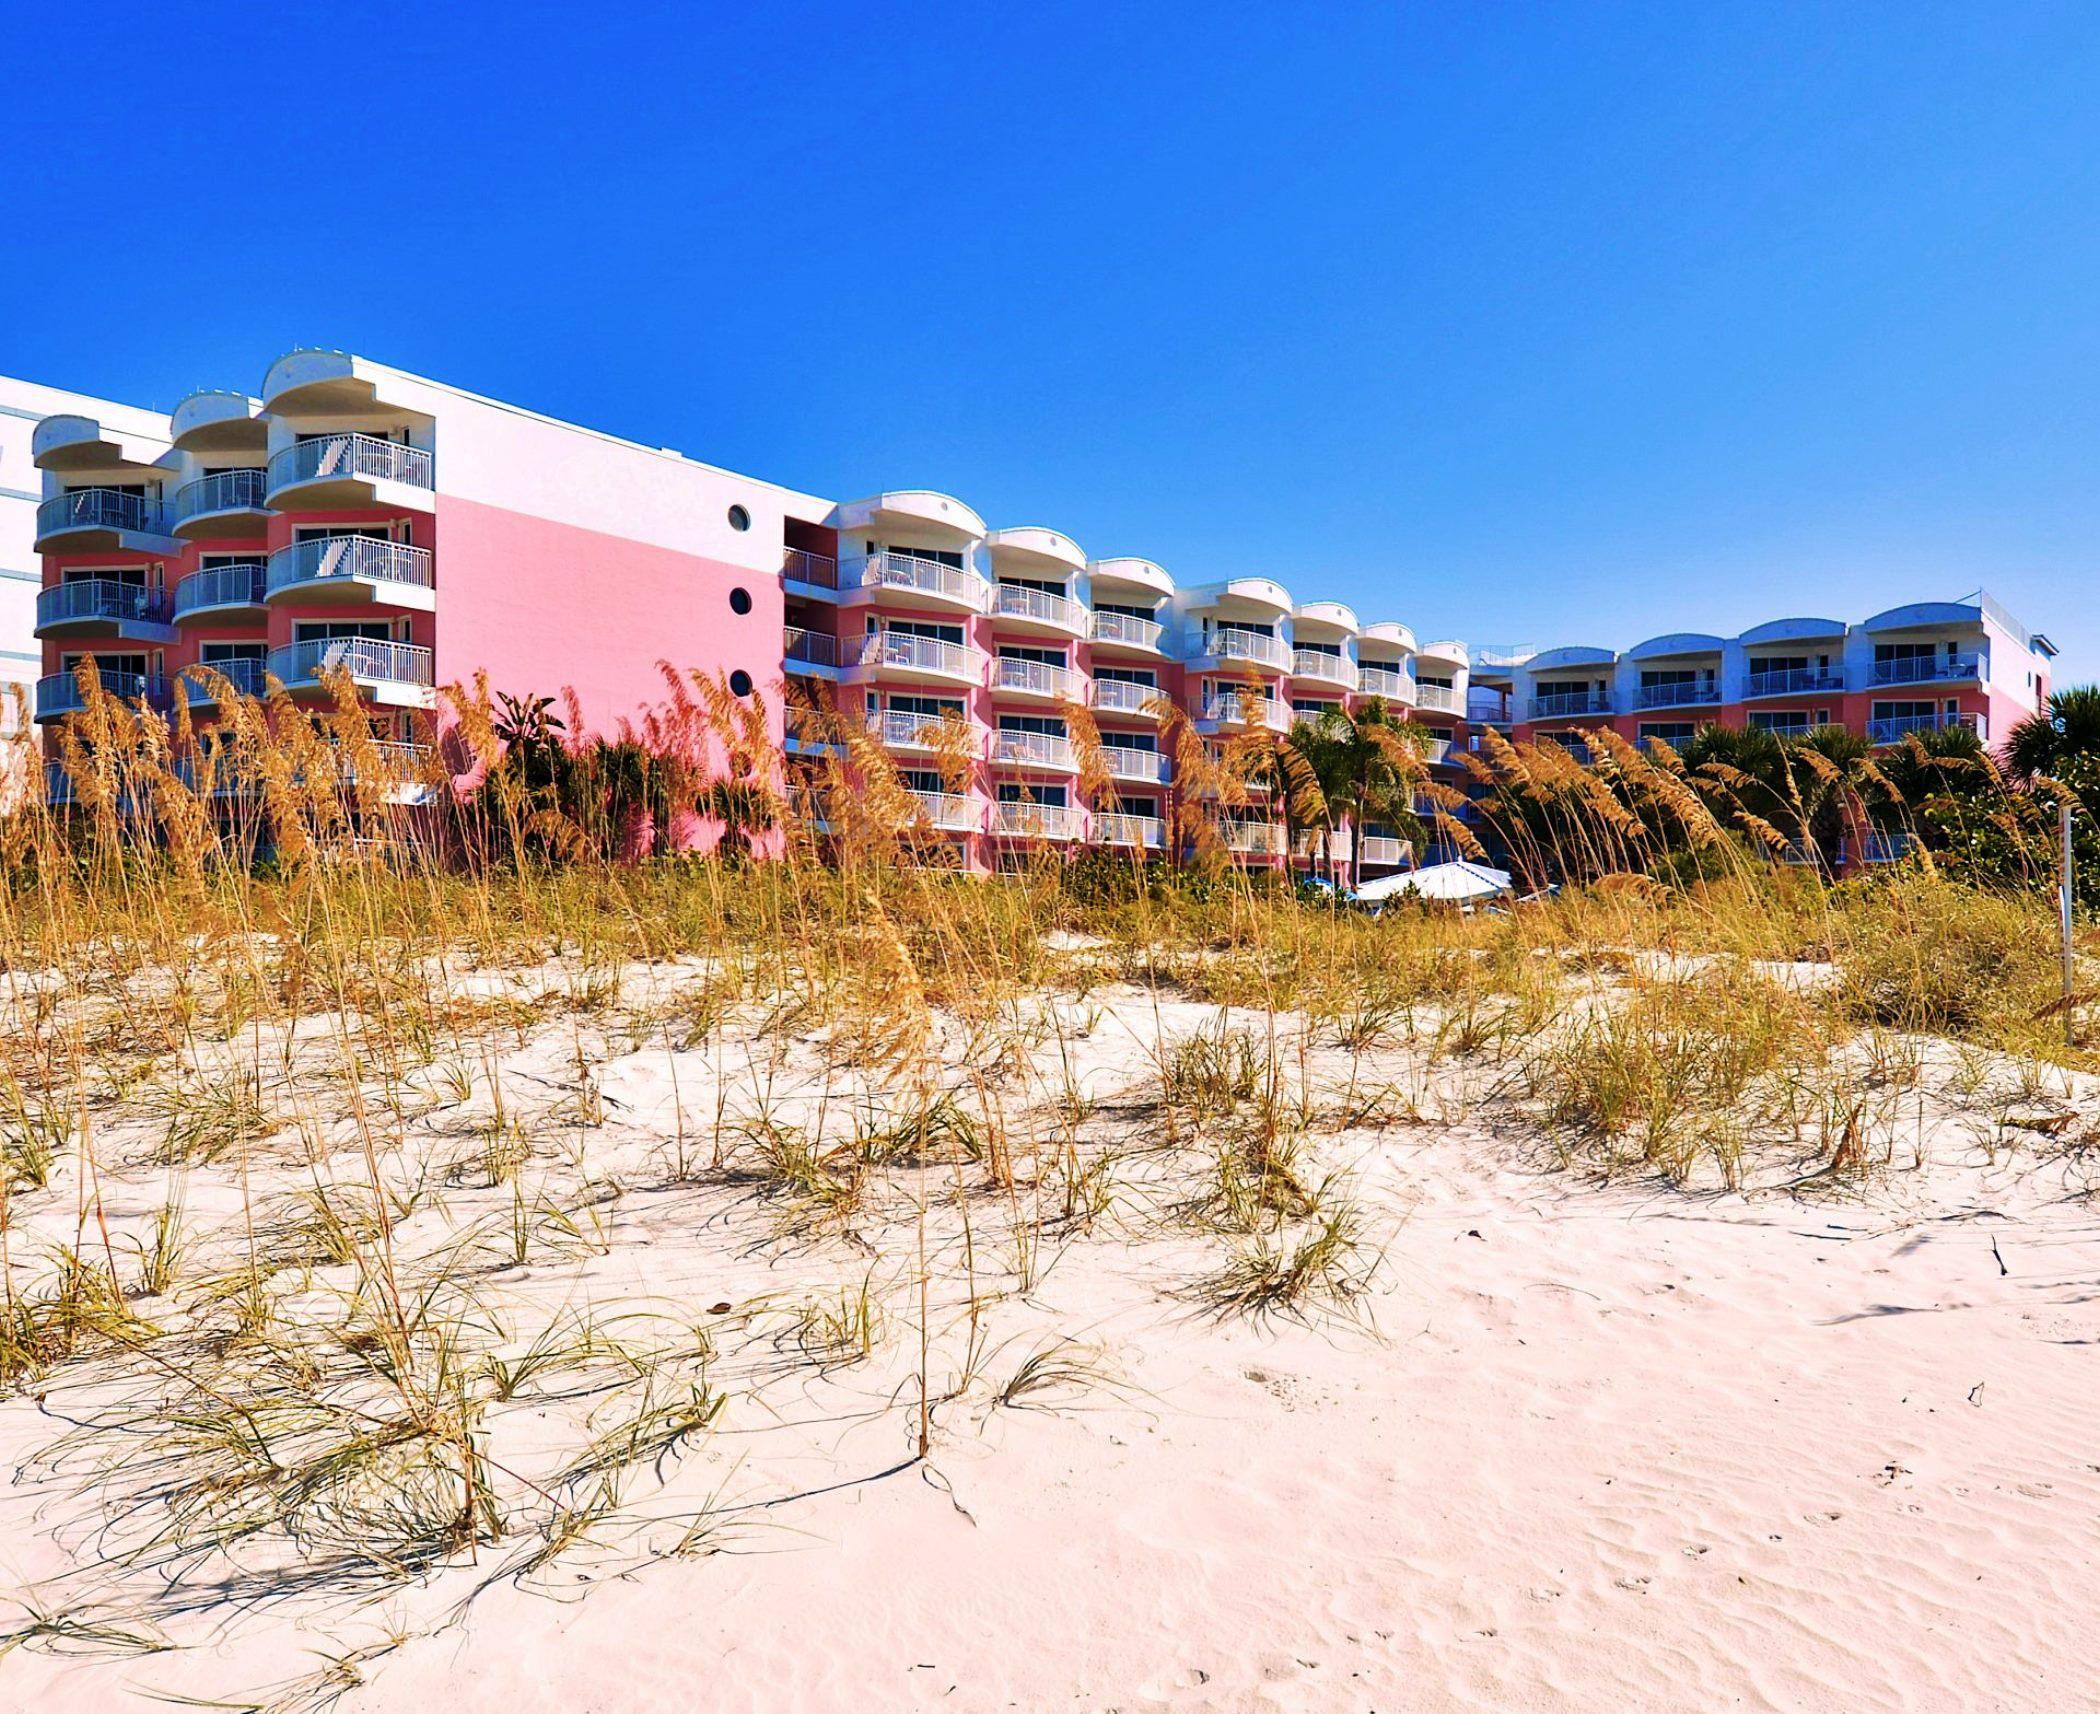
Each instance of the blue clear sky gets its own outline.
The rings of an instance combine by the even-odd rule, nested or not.
[[[1254,570],[1440,636],[1624,645],[1665,629],[1731,630],[1786,612],[1858,617],[1896,600],[1989,588],[2063,647],[2065,677],[2100,676],[2100,10],[2086,5],[1028,6],[453,6],[43,7],[0,81],[0,370],[165,407],[196,385],[257,387],[268,360],[295,344],[337,345],[535,408],[841,498],[888,486],[942,487],[999,522],[1058,526],[1092,552],[1156,556],[1185,581]]]

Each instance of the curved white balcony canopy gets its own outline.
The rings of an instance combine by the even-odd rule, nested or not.
[[[1538,652],[1524,662],[1524,670],[1533,675],[1564,669],[1615,665],[1619,657],[1614,651],[1590,646],[1566,646]]]
[[[1192,605],[1198,612],[1208,612],[1224,621],[1234,617],[1253,617],[1270,621],[1289,617],[1294,609],[1290,595],[1278,582],[1263,577],[1236,577],[1192,591]]]
[[[71,414],[46,417],[36,425],[31,438],[32,460],[40,469],[70,475],[92,475],[130,482],[156,479],[169,475],[173,461],[163,462],[169,451],[165,441],[109,427],[92,417]]]
[[[261,402],[234,391],[206,390],[191,394],[177,405],[170,419],[174,446],[189,453],[260,452],[267,448],[267,424],[260,418]]]
[[[1396,621],[1380,621],[1364,627],[1361,633],[1359,645],[1360,656],[1365,660],[1385,661],[1418,653],[1418,646],[1411,628]]]
[[[328,418],[332,428],[381,419],[398,425],[410,416],[428,416],[427,387],[395,370],[342,351],[311,349],[294,351],[278,359],[267,372],[262,389],[262,406],[274,415]]]
[[[1859,629],[1868,632],[1959,627],[1980,627],[1985,616],[1980,605],[1955,602],[1928,602],[1907,605],[1887,610],[1863,621]]]
[[[1362,629],[1353,609],[1338,601],[1314,601],[1301,604],[1293,611],[1294,632],[1302,640],[1333,641],[1356,637]]]
[[[1171,575],[1155,562],[1136,556],[1120,556],[1092,561],[1088,568],[1096,599],[1114,600],[1127,605],[1138,604],[1131,598],[1142,597],[1157,600],[1172,597],[1175,587]]]
[[[1723,639],[1714,635],[1698,633],[1669,633],[1650,638],[1625,651],[1623,658],[1630,661],[1638,661],[1719,655],[1725,646]]]
[[[1416,652],[1421,662],[1451,666],[1464,670],[1470,665],[1470,654],[1467,644],[1460,640],[1447,639],[1421,644]]]
[[[1848,628],[1842,621],[1810,616],[1797,616],[1771,621],[1746,631],[1736,640],[1744,646],[1757,647],[1795,641],[1842,639]]]
[[[840,506],[835,516],[839,532],[924,533],[943,539],[943,545],[963,546],[981,541],[987,532],[982,518],[956,498],[929,490],[889,491]]]
[[[995,569],[1033,577],[1067,579],[1087,566],[1086,554],[1067,535],[1044,527],[1026,526],[991,530],[984,538]]]

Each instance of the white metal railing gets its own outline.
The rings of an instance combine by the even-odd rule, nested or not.
[[[267,658],[267,670],[284,685],[317,682],[325,671],[343,671],[355,679],[428,687],[434,683],[432,650],[425,646],[372,638],[335,637],[305,640],[272,649]]]
[[[167,680],[158,673],[138,673],[123,671],[102,671],[98,670],[98,681],[104,694],[129,703],[144,698],[151,707],[164,708],[169,701]],[[83,710],[87,700],[74,671],[42,676],[37,683],[35,703],[37,719]]]
[[[1637,708],[1648,708],[1716,704],[1722,699],[1719,684],[1711,680],[1678,680],[1638,686],[1634,695]]]
[[[952,723],[939,716],[892,709],[869,715],[869,728],[887,748],[931,749],[935,747],[942,727]],[[959,723],[963,717],[958,713],[952,720]]]
[[[1395,836],[1367,835],[1360,842],[1360,863],[1364,866],[1397,866],[1403,859],[1408,843]]]
[[[1492,725],[1512,724],[1511,701],[1507,693],[1469,689],[1466,712],[1468,722]]]
[[[837,639],[829,633],[814,632],[795,627],[785,627],[784,632],[784,658],[787,663],[832,667],[838,665]]]
[[[1222,829],[1227,848],[1236,853],[1274,857],[1282,855],[1284,850],[1284,828],[1279,824],[1252,822],[1227,822]]]
[[[811,587],[835,590],[839,587],[837,560],[832,557],[793,548],[785,548],[782,575],[784,581],[804,584]]]
[[[928,821],[937,828],[945,830],[975,831],[981,828],[982,820],[977,801],[965,796],[948,793],[914,790],[911,794]]]
[[[1413,702],[1414,683],[1403,671],[1381,666],[1364,665],[1359,668],[1359,690],[1365,695],[1375,695],[1390,701]]]
[[[1238,693],[1227,691],[1206,696],[1202,704],[1202,718],[1222,723],[1239,725],[1258,724],[1276,731],[1288,731],[1291,723],[1291,711],[1279,702],[1258,698],[1251,704]]]
[[[993,760],[1008,764],[1069,771],[1076,766],[1072,745],[1068,737],[1039,732],[1002,730],[995,733],[993,740]]]
[[[163,501],[112,489],[88,487],[66,491],[42,501],[37,508],[37,532],[39,537],[72,528],[99,528],[157,534],[165,533],[168,526],[167,507]]]
[[[259,558],[200,570],[183,577],[175,587],[173,610],[177,618],[201,610],[240,605],[259,605],[264,601],[268,585],[268,570],[265,560]]]
[[[1908,657],[1875,661],[1872,666],[1873,682],[1880,685],[1975,679],[1980,676],[1981,657],[1975,653]]]
[[[179,521],[215,512],[262,509],[267,475],[261,468],[238,468],[209,473],[182,486],[175,495],[174,514]]]
[[[1069,839],[1075,835],[1078,825],[1078,813],[1067,807],[1052,804],[1003,800],[993,804],[993,831],[1002,835],[1056,839]]]
[[[1583,714],[1610,714],[1613,710],[1609,694],[1584,689],[1564,692],[1545,692],[1532,696],[1529,701],[1529,717],[1533,720]]]
[[[88,621],[165,623],[167,616],[166,598],[159,590],[118,580],[92,577],[77,579],[41,590],[36,599],[36,623],[38,627]]]
[[[1294,651],[1292,659],[1293,677],[1311,678],[1353,689],[1359,684],[1358,668],[1344,656],[1315,649],[1300,648]]]
[[[1453,687],[1416,683],[1415,704],[1420,710],[1458,714],[1461,706],[1459,692]]]
[[[1152,650],[1158,649],[1163,627],[1157,622],[1119,613],[1097,611],[1092,616],[1091,635],[1094,642],[1122,644]]]
[[[1313,859],[1319,857],[1322,849],[1322,829],[1303,829],[1297,833],[1293,848],[1295,857]],[[1353,839],[1348,829],[1336,829],[1326,833],[1326,849],[1333,860],[1346,862],[1352,857]]]
[[[1222,660],[1238,660],[1280,668],[1286,667],[1289,658],[1282,642],[1273,636],[1236,627],[1220,626],[1211,634],[1205,653]]]
[[[1744,695],[1746,699],[1783,695],[1843,692],[1844,676],[1839,670],[1827,668],[1779,669],[1749,672],[1744,678]]]
[[[218,691],[210,675],[221,677],[236,691],[245,696],[257,698],[266,695],[268,663],[264,658],[242,657],[200,662],[185,668],[179,676],[186,700],[192,705],[214,703],[218,698]]]
[[[1001,584],[994,587],[992,612],[996,615],[1037,620],[1081,635],[1087,630],[1087,613],[1081,604],[1068,598],[1025,587]]]
[[[994,664],[993,689],[1020,692],[1069,700],[1073,689],[1072,674],[1065,668],[1034,660],[999,657]]]
[[[1093,832],[1099,840],[1110,845],[1133,847],[1141,849],[1159,849],[1163,842],[1162,823],[1158,817],[1121,813],[1104,813],[1093,816]]]
[[[285,448],[270,459],[268,488],[271,493],[299,483],[335,479],[390,481],[426,489],[433,488],[433,458],[429,450],[357,432],[319,436]]]
[[[296,542],[269,555],[267,591],[272,595],[309,584],[335,580],[362,579],[418,587],[432,586],[432,555],[430,550],[382,538],[347,535]]]
[[[866,635],[856,657],[858,665],[895,667],[931,672],[974,681],[981,677],[976,663],[983,658],[964,645],[942,639],[886,630]]]
[[[1424,758],[1433,765],[1445,763],[1449,758],[1453,746],[1451,740],[1444,738],[1436,738],[1429,742],[1424,751]]]
[[[1113,712],[1143,715],[1148,712],[1148,707],[1159,695],[1159,687],[1128,681],[1095,678],[1092,685],[1092,700],[1096,708]]]
[[[1103,742],[1102,754],[1110,776],[1119,781],[1152,784],[1164,783],[1172,776],[1169,758],[1161,752],[1125,745],[1112,744]]]
[[[1868,735],[1871,742],[1879,744],[1893,743],[1910,734],[1964,727],[1975,730],[1978,726],[1978,717],[1975,713],[1935,711],[1931,713],[1869,719]]]
[[[897,550],[884,550],[847,563],[840,571],[857,586],[872,588],[888,587],[910,589],[966,604],[974,611],[984,611],[988,592],[984,579],[973,571],[922,558]]]

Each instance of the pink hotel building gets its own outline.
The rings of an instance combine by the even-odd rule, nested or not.
[[[1484,723],[1519,738],[1579,743],[1595,725],[1678,740],[1709,718],[1787,728],[1838,721],[1883,742],[1926,726],[1972,724],[1989,740],[2046,699],[2051,648],[1986,598],[1899,608],[1859,623],[1790,618],[1732,638],[1672,634],[1628,650],[1480,651],[1292,594],[1264,576],[1184,586],[1150,559],[1094,558],[1053,528],[989,526],[958,498],[913,489],[839,503],[551,419],[339,352],[304,350],[271,366],[260,395],[193,394],[164,419],[53,414],[31,436],[44,491],[34,529],[44,571],[34,627],[43,662],[35,718],[55,722],[79,706],[73,666],[91,654],[106,686],[164,709],[179,695],[208,720],[210,690],[183,670],[204,663],[245,689],[275,677],[297,698],[320,698],[326,668],[348,672],[385,737],[408,743],[440,686],[485,671],[496,689],[546,693],[572,687],[596,731],[662,699],[658,661],[725,675],[735,691],[759,699],[782,739],[785,683],[817,683],[872,725],[961,862],[986,869],[1038,840],[1159,851],[1172,769],[1153,705],[1164,694],[1207,736],[1267,727],[1381,696],[1433,730],[1432,760],[1462,784],[1457,753]],[[1090,708],[1115,777],[1113,803],[1082,803],[1064,708]],[[952,713],[966,721],[977,750],[966,790],[955,792],[922,740],[926,723]],[[1402,865],[1408,853],[1390,828],[1354,829],[1343,856],[1366,875]],[[1229,843],[1249,861],[1284,862],[1281,830],[1252,816],[1229,827]]]

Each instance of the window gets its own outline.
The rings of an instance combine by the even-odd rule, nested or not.
[[[205,665],[218,666],[229,661],[262,661],[266,655],[266,644],[259,642],[206,642],[201,646],[200,657]]]
[[[1794,710],[1751,710],[1747,716],[1750,729],[1779,733],[1788,732],[1804,732],[1810,729],[1812,723],[1810,715],[1806,711]]]
[[[891,620],[882,625],[871,615],[868,620],[868,629],[871,634],[880,629],[891,635],[924,637],[961,646],[965,640],[964,628],[960,625],[920,621]]]
[[[1129,668],[1101,665],[1094,668],[1092,675],[1097,682],[1103,681],[1138,685],[1149,690],[1157,688],[1156,674],[1150,669]]]
[[[998,587],[1022,589],[1053,596],[1063,597],[1067,593],[1065,584],[1056,581],[1027,578],[1003,574],[998,577]]]
[[[751,517],[749,512],[742,504],[732,504],[728,509],[728,521],[732,529],[738,532],[748,531],[751,525]]]
[[[1063,738],[1068,735],[1066,722],[1060,717],[1002,714],[998,718],[998,730],[1005,732],[1019,732],[1039,734]]]
[[[1156,611],[1155,607],[1098,601],[1094,605],[1094,611],[1152,622],[1156,620]]]
[[[962,551],[932,549],[883,544],[868,540],[866,547],[868,554],[887,553],[896,556],[933,563],[960,570],[964,568],[965,560]]]
[[[1067,808],[1067,788],[1061,785],[1024,786],[1017,783],[1000,783],[996,788],[998,802],[1010,804],[1030,804],[1059,809]]]
[[[1064,650],[1001,644],[999,654],[1000,659],[1028,661],[1063,668],[1067,663],[1067,656]]]
[[[729,676],[729,687],[734,695],[740,697],[749,696],[753,687],[753,682],[749,673],[742,669],[734,669]]]
[[[1454,689],[1454,680],[1449,676],[1432,676],[1423,674],[1418,669],[1416,676],[1417,686],[1430,686],[1445,689]]]
[[[732,589],[729,596],[729,603],[733,612],[740,616],[749,614],[752,610],[753,604],[752,598],[748,590],[740,586]]]

